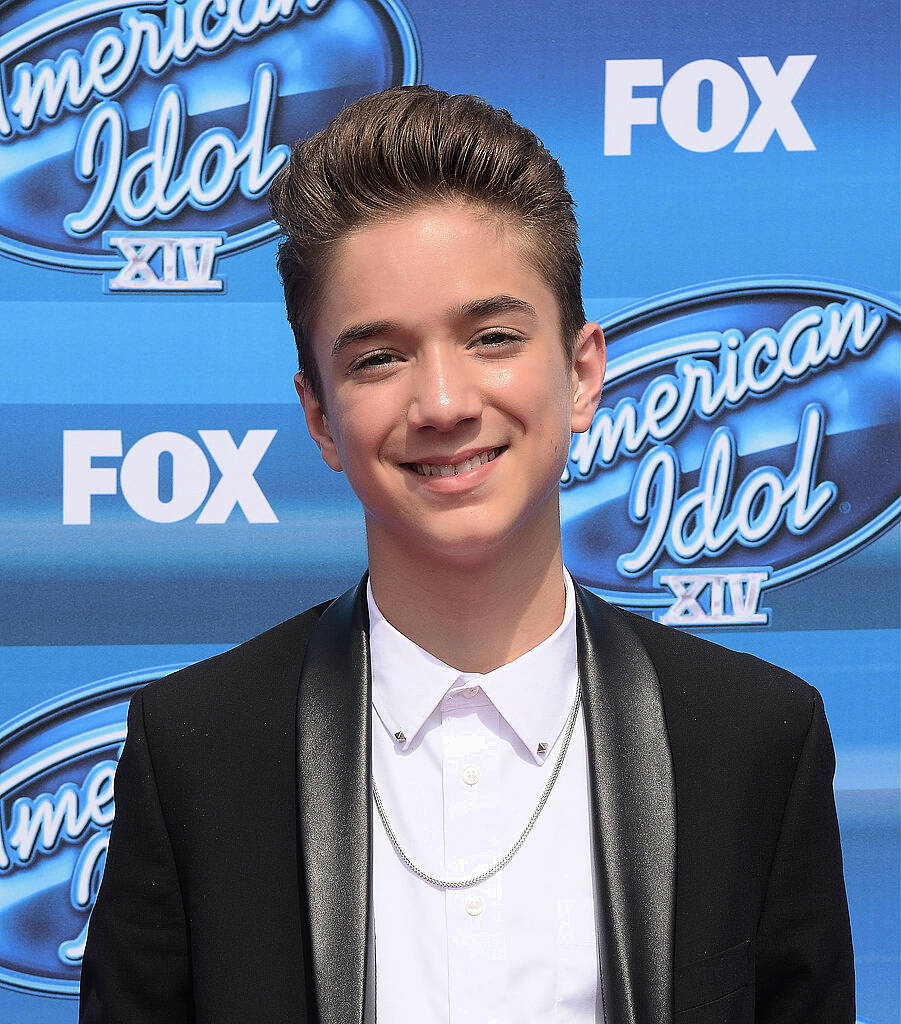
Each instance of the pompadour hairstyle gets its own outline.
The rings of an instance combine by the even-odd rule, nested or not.
[[[571,359],[575,337],[586,321],[581,295],[581,263],[573,200],[566,186],[562,168],[533,133],[515,122],[509,113],[470,95],[453,95],[422,85],[397,87],[361,98],[344,109],[319,133],[294,145],[289,163],[274,180],[269,193],[270,210],[283,235],[276,262],[283,282],[288,320],[294,332],[301,370],[312,393],[322,400],[321,376],[312,351],[311,327],[328,273],[332,250],[350,231],[396,217],[431,202],[466,199],[501,217],[523,235],[527,257],[558,298],[563,345]]]

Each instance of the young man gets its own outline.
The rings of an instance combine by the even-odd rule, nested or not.
[[[581,310],[576,224],[560,168],[532,134],[478,100],[410,86],[351,104],[320,134],[297,146],[270,199],[285,236],[278,259],[302,367],[296,381],[310,433],[329,467],[346,474],[365,511],[370,572],[357,587],[228,653],[149,686],[133,702],[117,780],[117,817],[83,963],[83,1022],[271,1021],[572,1022],[623,1024],[847,1024],[854,1016],[850,936],[832,791],[833,753],[819,694],[784,671],[608,606],[573,582],[562,565],[557,487],[573,432],[590,427],[605,371],[603,335]]]

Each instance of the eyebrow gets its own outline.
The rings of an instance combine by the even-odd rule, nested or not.
[[[335,339],[332,348],[332,356],[336,356],[348,345],[355,342],[367,340],[398,330],[401,326],[395,321],[380,320],[352,325],[342,330]]]
[[[472,320],[503,313],[518,313],[537,321],[538,314],[534,306],[528,302],[510,295],[500,294],[494,296],[469,301],[450,311],[452,318]],[[355,342],[368,340],[401,330],[401,326],[397,321],[383,320],[375,320],[351,325],[343,329],[336,338],[332,346],[332,357],[337,356],[346,346]]]
[[[460,306],[456,313],[460,318],[469,319],[475,319],[501,313],[519,313],[524,314],[534,320],[538,320],[538,314],[534,306],[524,300],[505,294],[499,294],[488,298],[473,300]]]

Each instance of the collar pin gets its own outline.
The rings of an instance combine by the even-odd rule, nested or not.
[[[548,746],[547,742],[539,742],[537,748],[537,752],[539,755],[543,755],[547,753]]]
[[[407,741],[405,735],[402,731],[397,731],[394,735],[395,740],[399,743],[403,743]]]

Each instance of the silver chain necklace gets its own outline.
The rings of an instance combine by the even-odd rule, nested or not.
[[[523,831],[505,856],[486,869],[468,878],[456,879],[442,879],[428,873],[413,862],[401,846],[388,819],[375,783],[373,778],[373,796],[376,807],[387,834],[397,854],[413,873],[433,886],[441,888],[458,889],[467,888],[480,883],[497,873],[510,862],[522,846],[535,824],[547,801],[560,772],[573,732],[580,704],[581,686],[578,681],[575,700],[566,723],[562,745],[550,776],[544,788],[537,805]]]

